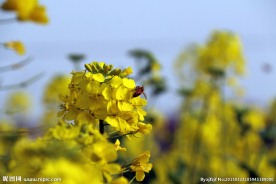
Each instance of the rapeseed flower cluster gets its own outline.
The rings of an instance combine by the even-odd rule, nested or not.
[[[182,88],[181,91],[182,94],[190,94],[192,88],[196,89],[197,88],[200,92],[203,88],[202,95],[207,91],[203,90],[209,87],[212,88],[208,83],[209,80],[215,81],[218,83],[224,81],[230,84],[230,88],[237,94],[243,95],[243,90],[238,82],[238,78],[246,73],[245,66],[245,59],[241,42],[238,36],[233,33],[225,31],[214,31],[210,36],[206,44],[198,45],[199,44],[194,44],[183,50],[179,55],[176,60],[175,65],[175,69],[176,73],[179,77]],[[200,88],[197,87],[199,84]]]
[[[114,128],[117,133],[126,135],[140,132],[143,133],[147,133],[151,131],[151,124],[146,125],[143,121],[146,114],[142,107],[146,105],[146,100],[139,96],[133,97],[136,86],[134,80],[125,77],[132,73],[131,67],[123,70],[113,69],[113,65],[107,65],[102,62],[94,62],[86,65],[86,71],[77,72],[73,72],[71,83],[69,84],[70,94],[62,97],[61,98],[64,103],[61,107],[62,111],[58,114],[65,120],[75,120],[74,123],[79,124],[87,121],[95,127],[98,126],[100,129],[101,123],[104,122]]]
[[[23,91],[16,91],[18,92],[11,93],[9,97],[6,99],[5,110],[6,108],[6,113],[10,114],[19,113],[17,112],[22,112],[30,110],[31,106],[31,100],[30,95]]]
[[[214,31],[205,46],[198,48],[197,68],[201,69],[204,72],[227,72],[227,70],[231,68],[235,72],[238,74],[243,74],[245,71],[245,61],[241,44],[240,40],[238,36],[230,32],[222,31]]]
[[[46,87],[44,93],[43,98],[43,102],[48,106],[55,106],[55,107],[61,103],[61,101],[59,98],[60,95],[68,95],[69,93],[68,85],[69,85],[71,79],[70,76],[64,75],[57,75],[53,77]]]
[[[144,122],[146,114],[144,107],[148,102],[139,96],[143,93],[143,87],[136,86],[135,81],[127,77],[133,72],[131,67],[122,70],[101,62],[94,62],[84,65],[86,69],[82,71],[72,72],[72,77],[61,75],[55,76],[45,89],[43,100],[45,107],[45,111],[40,121],[36,127],[26,128],[21,128],[29,125],[26,114],[18,113],[29,108],[29,97],[24,93],[20,92],[11,95],[6,104],[6,115],[0,118],[0,170],[1,176],[22,176],[22,180],[28,178],[38,183],[44,183],[39,178],[60,178],[59,182],[70,184],[86,183],[101,184],[105,183],[114,184],[127,184],[135,180],[144,181],[145,173],[149,173],[153,166],[149,161],[151,152],[145,150],[137,157],[130,155],[128,160],[123,162],[120,152],[129,152],[120,141],[124,137],[131,138],[151,133],[152,125]],[[18,21],[30,21],[42,24],[48,23],[48,18],[45,7],[39,4],[39,0],[5,0],[1,6],[2,10],[15,12]],[[2,44],[4,48],[13,50],[20,55],[25,54],[25,45],[19,41],[11,41]],[[28,63],[28,58],[14,65],[3,67],[11,70],[20,67]],[[12,87],[24,87],[34,79],[29,80],[12,86]],[[158,70],[158,66],[154,65],[154,70]],[[76,61],[80,58],[73,57]],[[10,181],[11,184],[18,181]]]
[[[43,98],[44,109],[43,114],[40,121],[40,125],[44,127],[45,131],[48,128],[53,127],[59,120],[58,116],[57,118],[57,113],[60,111],[59,106],[62,102],[59,97],[59,96],[64,95],[68,95],[69,93],[68,85],[69,85],[71,79],[70,76],[66,75],[55,75],[49,82],[46,86],[44,91]]]
[[[129,136],[133,134],[147,134],[151,131],[152,126],[143,122],[146,112],[142,109],[147,101],[139,96],[133,97],[136,87],[134,80],[126,78],[132,71],[131,67],[124,70],[114,69],[112,65],[107,65],[102,62],[93,62],[86,65],[86,70],[79,72],[72,72],[72,77],[70,81],[67,76],[56,76],[53,80],[47,87],[45,92],[44,101],[47,106],[47,113],[51,109],[56,112],[51,106],[58,103],[58,92],[63,103],[61,109],[58,113],[62,118],[50,119],[45,118],[41,126],[34,129],[22,129],[3,125],[1,131],[10,132],[1,137],[0,146],[7,147],[7,140],[10,139],[9,149],[2,153],[3,160],[0,162],[5,166],[0,168],[5,175],[18,175],[30,178],[38,177],[44,177],[61,178],[63,183],[109,183],[114,184],[118,183],[127,184],[130,179],[123,173],[133,172],[137,181],[143,181],[145,177],[145,172],[148,173],[152,168],[152,164],[149,162],[150,154],[149,150],[143,153],[128,163],[123,165],[118,162],[119,156],[119,152],[127,152],[128,150],[121,145],[119,138],[126,135]],[[35,139],[29,139],[36,129],[40,131],[41,127],[43,130],[41,136]],[[51,125],[47,126],[47,119]],[[55,125],[50,121],[57,121]]]
[[[240,97],[236,98],[234,92],[234,97],[230,101],[225,95],[225,89],[237,88],[237,86],[228,84],[228,79],[235,79],[238,83],[240,74],[243,73],[245,66],[241,46],[238,37],[232,33],[219,31],[215,31],[211,36],[206,45],[190,48],[182,53],[176,62],[176,69],[180,75],[181,82],[185,81],[183,88],[179,90],[180,94],[184,96],[178,124],[176,130],[171,132],[174,136],[170,149],[155,158],[154,163],[154,170],[156,177],[152,183],[198,183],[201,178],[215,177],[254,178],[269,178],[272,184],[275,180],[275,149],[275,140],[276,136],[275,131],[275,123],[273,113],[275,113],[275,103],[270,106],[271,110],[267,113],[257,107],[245,105],[239,101]],[[189,77],[187,76],[189,72],[193,74]],[[239,183],[248,183],[246,180]],[[181,73],[186,70],[188,73]]]

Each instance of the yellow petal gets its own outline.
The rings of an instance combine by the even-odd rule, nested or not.
[[[148,173],[152,168],[153,167],[152,163],[149,163],[141,165],[143,171]]]
[[[115,145],[116,152],[117,151],[126,151],[126,148],[122,148],[120,145],[120,143],[119,139],[117,139],[114,145]]]
[[[111,80],[110,83],[111,86],[115,88],[118,88],[122,83],[122,79],[119,77],[118,76],[114,76]]]
[[[119,127],[119,122],[117,118],[115,117],[109,116],[108,115],[105,119],[106,122],[113,127],[116,127],[114,128]]]
[[[128,89],[129,88],[122,87],[124,86],[121,86],[117,88],[116,93],[116,100],[125,100],[130,99],[131,95]]]
[[[128,88],[131,89],[135,88],[136,87],[135,82],[133,79],[123,78],[123,85]]]
[[[107,87],[103,89],[105,90],[102,91],[102,94],[106,100],[110,100],[111,98],[112,92],[111,88]]]
[[[139,181],[143,181],[143,180],[145,177],[145,175],[143,171],[137,171],[136,174],[136,180]]]
[[[114,100],[110,100],[107,104],[107,112],[111,114],[116,114],[120,111],[119,110],[117,106],[117,102]]]
[[[151,124],[139,123],[138,124],[139,129],[138,132],[141,132],[143,134],[149,134],[150,133],[152,129],[152,125]]]
[[[144,99],[139,97],[135,97],[137,98],[132,98],[130,101],[133,105],[138,106],[143,106],[147,104],[147,100]]]
[[[137,108],[137,112],[139,116],[139,120],[142,121],[144,120],[144,116],[147,114],[146,111],[145,111],[141,108]]]
[[[120,174],[122,170],[120,165],[118,164],[109,164],[105,166],[104,169],[106,171],[110,174],[112,175],[119,174]]]
[[[125,111],[124,112],[128,111],[132,111],[133,109],[133,107],[130,103],[126,102],[118,102],[118,108],[121,112]]]
[[[104,74],[98,73],[97,74],[93,74],[92,77],[95,81],[102,82],[104,82],[105,78],[103,75]]]

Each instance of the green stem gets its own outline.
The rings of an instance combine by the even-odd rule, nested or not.
[[[11,17],[13,18],[0,19],[0,24],[13,23],[17,21],[17,18],[15,17]]]
[[[133,182],[136,176],[134,176],[129,183],[130,184]]]
[[[0,69],[0,73],[2,73],[14,70],[19,69],[25,66],[30,63],[30,62],[32,59],[31,57],[27,57],[27,58],[20,61],[14,64],[12,64],[5,66],[1,66]]]
[[[40,78],[45,74],[42,72],[40,73],[36,75],[35,75],[27,80],[19,83],[14,84],[6,85],[5,86],[0,84],[0,90],[8,90],[20,88],[24,88],[30,85],[40,79]]]
[[[99,130],[101,134],[104,134],[104,121],[102,120],[100,120],[99,126]]]

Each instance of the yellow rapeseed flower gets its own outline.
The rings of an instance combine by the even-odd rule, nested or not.
[[[239,39],[238,36],[232,33],[223,31],[214,31],[209,40],[205,46],[201,47],[199,47],[198,52],[198,65],[198,69],[201,69],[206,72],[215,71],[225,71],[226,69],[233,68],[234,72],[238,74],[242,74],[244,73],[245,61],[242,50],[242,47]]]
[[[30,14],[29,20],[33,21],[37,23],[46,24],[49,22],[48,17],[46,12],[46,8],[47,7],[43,6],[39,5],[41,6],[36,6],[32,11]]]
[[[64,119],[69,120],[74,120],[76,123],[87,122],[89,118],[91,122],[96,124],[100,121],[104,121],[121,134],[136,133],[138,129],[139,131],[138,122],[144,120],[146,113],[143,109],[147,102],[147,101],[139,96],[134,96],[136,86],[134,80],[121,76],[127,76],[127,74],[131,73],[132,69],[128,68],[122,71],[119,69],[112,69],[113,65],[107,65],[102,62],[93,62],[89,64],[84,64],[87,71],[77,72],[73,72],[71,82],[69,85],[70,94],[60,98],[64,103],[61,107],[63,111],[59,112],[59,116],[63,116]],[[79,114],[83,114],[81,117],[82,121],[78,118],[80,118]],[[150,131],[149,127],[147,131]]]
[[[56,75],[58,76],[54,76],[52,80],[50,82],[46,87],[44,94],[44,103],[49,104],[57,105],[56,104],[58,103],[59,105],[61,101],[60,100],[59,95],[67,95],[69,94],[68,85],[70,83],[70,79],[69,76],[61,75]]]
[[[156,60],[155,62],[152,62],[151,65],[151,70],[154,72],[160,71],[161,67],[160,62],[159,64]]]
[[[25,1],[19,0],[8,0],[2,4],[2,9],[4,10],[11,11],[15,11],[17,14],[17,19],[20,21],[32,21],[38,23],[44,24],[48,23],[48,18],[46,12],[46,8],[43,6],[39,5],[38,0],[23,0]]]
[[[31,106],[31,101],[30,96],[26,93],[22,91],[18,91],[11,94],[10,95],[7,100],[6,103],[6,111],[9,113],[14,113],[28,110]]]
[[[20,41],[12,41],[4,43],[4,46],[9,49],[14,50],[17,54],[22,55],[26,54],[25,53],[25,48],[24,44]]]
[[[150,133],[152,129],[152,125],[151,124],[147,124],[143,123],[139,122],[141,123],[138,123],[138,128],[139,126],[138,132],[142,133],[143,134],[149,134]]]
[[[248,125],[249,125],[252,130],[257,131],[257,132],[262,130],[265,126],[265,118],[261,111],[257,109],[253,109],[251,110],[243,117],[243,121]]]
[[[147,173],[151,170],[153,166],[152,163],[148,163],[149,161],[150,156],[150,152],[148,151],[144,151],[146,152],[141,153],[138,157],[133,160],[131,165],[130,167],[131,171],[137,172],[136,173],[136,180],[139,181],[143,181],[144,177],[145,179],[145,173],[143,172],[147,172]]]

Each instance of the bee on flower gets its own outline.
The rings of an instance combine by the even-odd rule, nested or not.
[[[137,97],[141,95],[142,93],[147,100],[147,96],[145,92],[144,91],[144,86],[136,86],[134,90],[134,92],[133,97]]]

